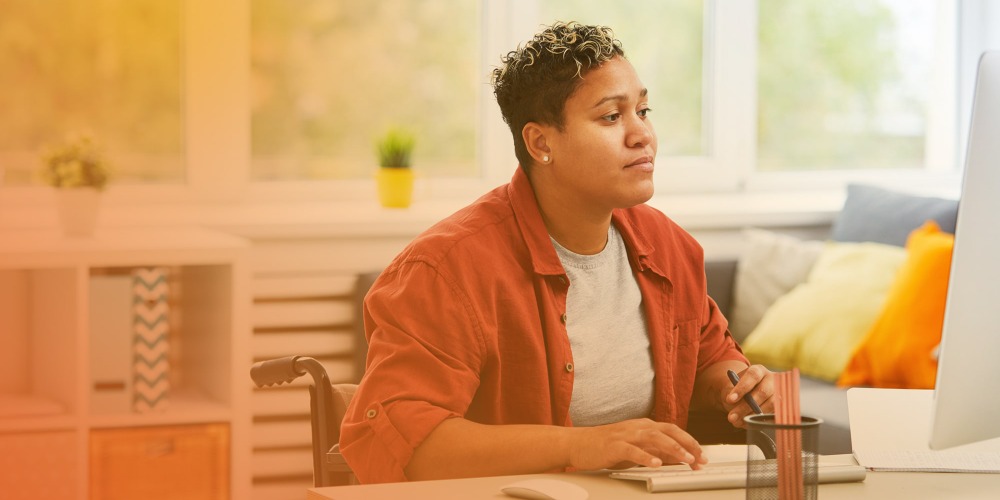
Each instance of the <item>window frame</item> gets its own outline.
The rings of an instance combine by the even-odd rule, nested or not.
[[[259,181],[250,179],[250,4],[242,0],[182,0],[185,143],[185,180],[183,184],[141,185],[111,184],[106,199],[108,205],[139,207],[173,204],[208,206],[305,201],[375,201],[375,186],[371,179],[343,180]],[[704,104],[706,155],[698,157],[661,157],[656,183],[657,195],[807,190],[812,189],[840,189],[848,182],[861,181],[909,185],[931,189],[945,185],[958,188],[961,168],[924,169],[914,172],[859,171],[810,173],[756,173],[756,116],[757,0],[706,0]],[[510,179],[516,165],[509,132],[489,91],[482,91],[476,112],[479,124],[477,161],[480,177],[420,179],[418,171],[417,199],[465,202]],[[1000,20],[1000,8],[984,0],[959,1],[955,23],[960,26],[956,61],[958,85],[955,100],[960,108],[952,157],[963,156],[976,57],[984,47],[1000,47],[1000,37],[986,27]],[[533,33],[538,24],[520,19],[516,13],[535,0],[482,1],[479,5],[484,35],[479,66],[485,79],[501,55]],[[0,206],[41,206],[51,202],[44,186],[0,188]]]

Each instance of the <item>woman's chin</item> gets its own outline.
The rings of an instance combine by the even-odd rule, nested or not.
[[[637,186],[632,196],[632,203],[628,206],[635,206],[649,201],[654,196],[654,186],[651,178],[649,180],[642,183]]]

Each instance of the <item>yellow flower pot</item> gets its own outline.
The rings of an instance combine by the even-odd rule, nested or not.
[[[413,171],[409,168],[393,168],[381,167],[376,174],[376,178],[380,203],[383,207],[394,208],[405,208],[411,205],[414,180],[414,176]]]

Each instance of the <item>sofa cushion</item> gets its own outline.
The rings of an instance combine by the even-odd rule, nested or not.
[[[844,242],[875,242],[899,246],[904,246],[910,232],[921,226],[926,220],[934,220],[944,232],[953,234],[955,230],[958,204],[957,200],[920,196],[888,190],[874,186],[858,184],[852,184],[847,187],[847,195],[843,208],[834,221],[831,234],[831,239]]]
[[[738,260],[735,258],[714,258],[705,260],[705,266],[708,294],[715,302],[721,313],[727,318],[732,318],[732,313],[735,275],[737,268]]]
[[[730,331],[737,341],[743,341],[759,323],[764,314],[776,300],[804,282],[823,248],[823,243],[819,241],[804,241],[794,237],[761,229],[750,228],[743,231],[744,248],[740,258],[733,284],[733,303],[730,318]]]
[[[852,357],[838,381],[840,386],[854,386],[858,385],[893,388],[932,389],[935,384],[937,362],[933,353],[941,338],[954,236],[943,232],[931,221],[912,233],[907,244],[907,258],[891,288],[883,311]]]
[[[831,382],[837,379],[854,350],[874,323],[881,310],[890,287],[906,256],[906,251],[900,247],[875,243],[849,243],[827,242],[805,282],[777,300],[765,314],[760,323],[742,343],[744,352],[752,362],[781,370],[798,367],[803,374]]]

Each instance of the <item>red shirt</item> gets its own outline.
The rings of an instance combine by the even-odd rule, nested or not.
[[[404,471],[416,447],[445,419],[461,417],[483,424],[526,424],[571,425],[569,410],[574,378],[572,353],[565,325],[568,280],[545,227],[529,180],[520,167],[509,184],[501,186],[422,233],[383,271],[365,299],[364,318],[369,347],[366,374],[348,410],[341,431],[341,452],[362,483],[406,481]],[[656,209],[641,205],[612,212],[613,222],[623,238],[642,295],[655,377],[653,419],[685,427],[696,375],[709,365],[726,360],[747,361],[727,331],[727,322],[707,293],[702,248],[691,236]]]

